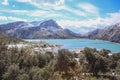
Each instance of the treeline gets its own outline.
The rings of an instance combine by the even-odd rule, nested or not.
[[[58,53],[54,53],[48,52],[44,54],[39,53],[34,51],[29,47],[19,49],[17,48],[6,49],[8,48],[4,45],[0,45],[0,80],[120,80],[120,53],[112,54],[114,55],[109,55],[110,51],[104,49],[99,51],[95,49],[90,48],[86,48],[79,53],[76,54],[65,49],[59,50]]]

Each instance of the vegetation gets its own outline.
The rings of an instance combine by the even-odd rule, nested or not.
[[[15,43],[22,42],[26,42],[22,40],[21,39],[13,38],[7,36],[1,33],[0,34],[0,43]]]
[[[110,51],[104,49],[99,51],[95,49],[90,48],[86,48],[77,54],[69,51],[65,49],[59,50],[58,53],[54,53],[54,54],[50,52],[45,52],[47,53],[43,54],[36,52],[32,51],[32,49],[26,48],[19,49],[17,48],[12,48],[8,49],[5,44],[0,43],[0,80],[120,80],[120,53],[109,55]]]

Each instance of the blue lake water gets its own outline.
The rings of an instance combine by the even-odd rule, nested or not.
[[[87,47],[99,49],[106,49],[111,50],[111,52],[115,53],[120,52],[120,44],[115,43],[101,40],[96,40],[82,39],[25,39],[26,41],[33,42],[37,42],[35,43],[42,41],[44,41],[50,44],[57,44],[64,45],[61,47],[67,49],[71,49],[82,48]]]

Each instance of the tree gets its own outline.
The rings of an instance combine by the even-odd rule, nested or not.
[[[7,49],[6,43],[2,42],[1,41],[0,39],[0,80],[2,80],[2,76],[6,69],[6,59],[5,61]]]
[[[34,80],[33,77],[35,74],[39,69],[39,67],[32,67],[29,72],[29,78],[30,80]]]
[[[119,75],[120,73],[120,60],[118,60],[117,63],[116,70],[118,73]]]
[[[109,64],[111,69],[115,69],[117,66],[117,61],[120,61],[120,53],[114,53],[116,54],[112,54],[110,57],[111,62]]]
[[[26,73],[18,75],[17,80],[29,80],[29,78],[28,74],[24,74]]]
[[[51,76],[49,80],[66,80],[64,79],[63,79],[61,74],[58,72],[54,72],[52,76]]]
[[[6,69],[6,64],[4,58],[2,61],[0,58],[0,80],[2,80],[2,76],[4,73]]]
[[[49,71],[45,68],[39,69],[41,68],[35,67],[31,69],[29,73],[30,79],[31,80],[48,80],[50,76],[50,75]]]
[[[95,49],[89,48],[85,48],[82,52],[82,54],[86,55],[85,56],[86,61],[85,59],[86,62],[87,60],[87,64],[86,67],[88,68],[86,68],[88,72],[93,73],[95,75],[97,75],[99,71],[102,72],[106,72],[108,69],[108,59],[102,55],[100,54],[101,50],[100,52]]]
[[[20,74],[19,66],[15,64],[13,64],[9,66],[7,70],[3,76],[3,79],[6,80],[17,80],[18,75]]]
[[[39,62],[38,64],[38,59],[36,55],[32,55],[27,54],[23,55],[19,60],[19,63],[20,69],[25,69],[25,71],[29,72],[30,69],[34,66],[38,66]]]
[[[69,79],[76,75],[77,64],[75,58],[74,60],[74,55],[70,52],[68,50],[62,49],[63,50],[59,50],[57,58],[57,62],[55,66],[55,71],[60,71],[60,74],[62,74],[62,77],[65,78]]]
[[[37,55],[38,61],[39,64],[37,65],[41,68],[43,68],[47,63],[47,59],[45,55],[46,54],[39,54]]]
[[[110,56],[108,54],[112,52],[109,50],[103,49],[101,50],[100,51],[100,55],[101,55],[108,58]]]

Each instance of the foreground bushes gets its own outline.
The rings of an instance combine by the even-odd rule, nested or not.
[[[44,53],[46,54],[42,54],[35,52],[33,52],[32,49],[28,48],[19,49],[17,48],[7,49],[5,45],[1,44],[3,45],[0,45],[0,80],[80,80],[84,79],[85,80],[118,80],[120,79],[117,75],[120,75],[120,53],[114,54],[110,56],[108,55],[110,51],[104,49],[99,51],[95,49],[87,48],[86,48],[83,50],[78,54],[74,53],[64,49],[58,51],[58,53],[53,54],[50,52]],[[111,75],[113,73],[110,71],[114,71],[114,73],[117,76]]]

